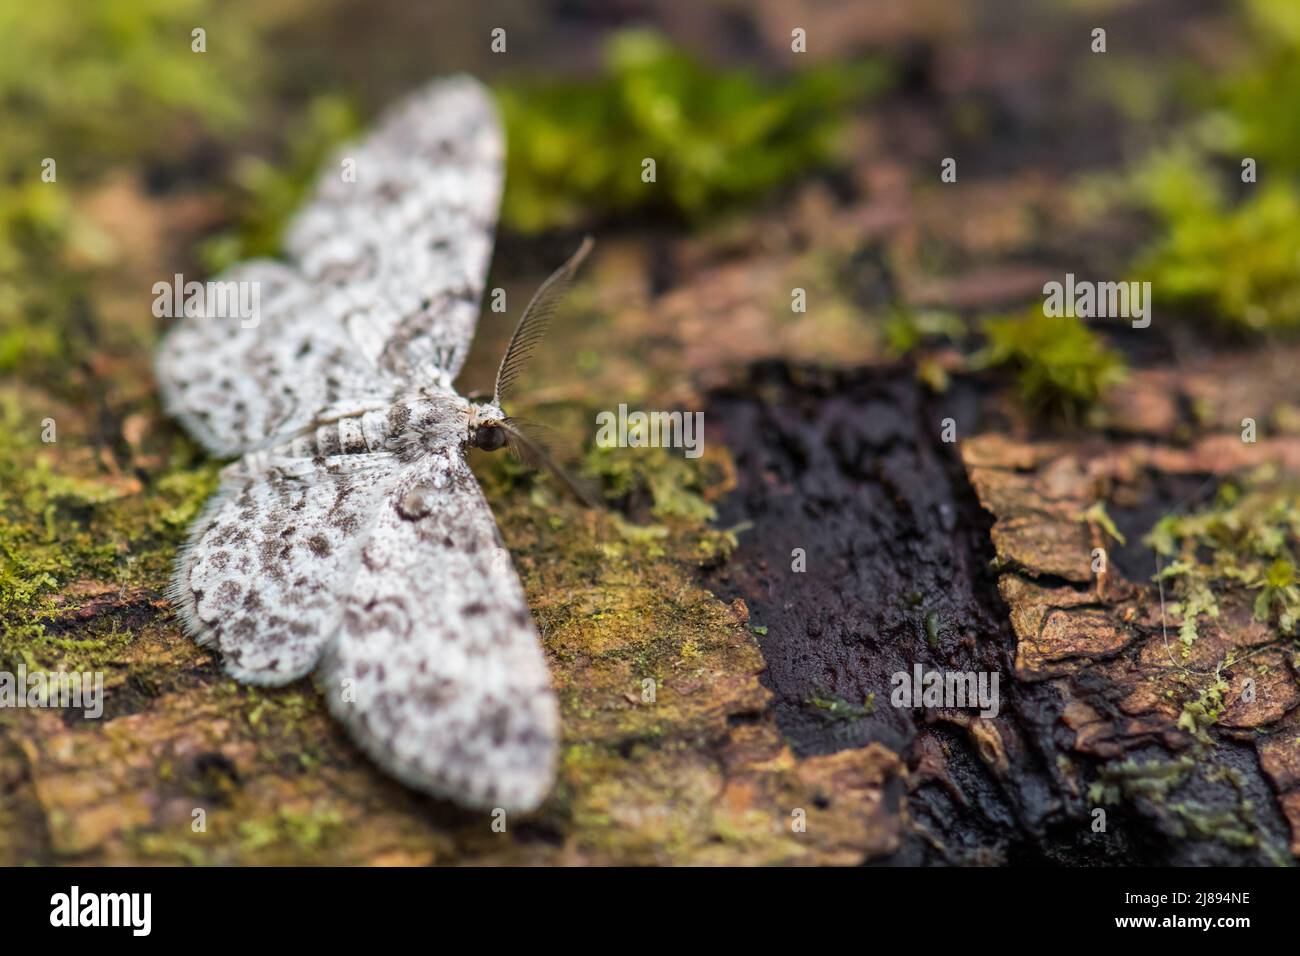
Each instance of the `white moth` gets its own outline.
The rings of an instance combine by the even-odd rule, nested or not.
[[[521,319],[500,365],[492,401],[474,404],[452,389],[475,329],[502,185],[503,135],[488,93],[470,78],[437,81],[387,112],[372,135],[342,151],[287,231],[288,263],[262,260],[236,265],[221,280],[260,283],[259,322],[185,316],[164,336],[155,365],[165,404],[213,454],[239,458],[223,470],[219,491],[196,522],[178,561],[170,595],[188,633],[221,653],[226,672],[249,684],[282,685],[312,674],[331,711],[375,762],[412,788],[477,807],[532,810],[547,796],[553,780],[560,720],[543,653],[517,574],[505,555],[493,516],[465,460],[466,449],[510,447],[534,464],[551,465],[543,448],[502,411],[501,402],[540,339],[560,294],[590,246],[590,240],[539,289]],[[348,159],[355,177],[337,174]]]

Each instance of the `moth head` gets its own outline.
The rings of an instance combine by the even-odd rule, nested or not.
[[[468,424],[468,445],[486,451],[495,451],[505,446],[508,440],[505,416],[500,407],[493,403],[484,403],[470,405]]]

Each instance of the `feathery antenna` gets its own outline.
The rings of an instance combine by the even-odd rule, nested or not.
[[[495,383],[493,403],[499,407],[503,397],[509,390],[545,334],[550,320],[572,277],[594,245],[589,235],[583,241],[573,256],[546,279],[538,289],[528,304],[513,334],[500,364]]]

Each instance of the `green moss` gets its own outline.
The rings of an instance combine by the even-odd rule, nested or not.
[[[93,459],[79,459],[83,464],[56,471],[54,462],[66,462],[59,450],[79,444],[74,436],[61,432],[60,443],[45,445],[40,440],[40,422],[13,390],[0,390],[0,662],[73,669],[100,668],[118,659],[129,638],[112,619],[95,616],[78,624],[76,641],[63,640],[49,630],[49,621],[74,615],[83,603],[115,587],[123,590],[165,580],[184,529],[216,485],[216,463],[193,464],[194,449],[186,442],[178,440],[150,495],[141,494],[139,486],[127,477],[95,473]],[[72,586],[85,581],[92,588],[84,599]]]
[[[1239,847],[1253,847],[1259,844],[1258,837],[1244,825],[1239,810],[1235,809],[1218,810],[1195,801],[1170,802],[1169,807],[1182,821],[1184,832],[1179,835],[1200,840],[1212,840]]]
[[[894,305],[883,325],[886,352],[891,356],[901,358],[918,353],[915,359],[917,379],[935,394],[945,393],[950,383],[948,370],[927,351],[926,346],[959,342],[968,336],[966,324],[953,313],[931,310],[918,311],[902,305]]]
[[[710,466],[705,458],[689,459],[673,449],[644,447],[603,447],[593,444],[584,457],[583,472],[597,480],[606,499],[610,501],[625,501],[638,497],[649,497],[652,515],[661,519],[682,519],[698,525],[715,518],[715,508],[700,494],[710,479],[706,471]],[[636,440],[634,425],[629,430],[629,440]]]
[[[1217,619],[1220,615],[1218,600],[1207,579],[1196,564],[1186,561],[1175,561],[1160,571],[1158,578],[1174,581],[1176,593],[1182,596],[1180,600],[1169,602],[1167,606],[1169,613],[1181,619],[1179,626],[1179,638],[1184,648],[1185,658],[1198,637],[1198,623],[1202,618]]]
[[[967,335],[966,325],[954,313],[932,310],[917,311],[903,306],[894,306],[884,324],[885,339],[891,353],[900,357],[908,355],[928,341],[959,341]]]
[[[1107,512],[1104,501],[1099,500],[1078,516],[1077,520],[1097,527],[1122,546],[1126,544],[1125,536],[1120,532]]]
[[[1162,818],[1179,836],[1238,847],[1259,847],[1274,865],[1287,865],[1291,858],[1283,846],[1276,844],[1258,818],[1243,775],[1233,767],[1198,761],[1190,753],[1173,760],[1128,760],[1109,763],[1102,768],[1100,778],[1088,788],[1088,799],[1094,804],[1118,804],[1125,800],[1147,800],[1162,807]]]
[[[823,720],[830,722],[842,722],[859,720],[874,713],[875,705],[874,692],[869,694],[861,705],[856,705],[833,695],[816,694],[809,698],[808,703]]]
[[[697,547],[699,562],[702,566],[713,567],[721,564],[728,560],[739,545],[738,535],[752,527],[748,521],[729,529],[719,529],[707,528],[700,535]],[[766,634],[766,628],[761,632]]]
[[[1108,764],[1102,768],[1101,779],[1090,786],[1089,799],[1092,803],[1117,804],[1124,798],[1144,797],[1162,801],[1170,791],[1188,779],[1197,764],[1193,757],[1186,755],[1171,761],[1139,761],[1131,759]]]
[[[1178,721],[1178,727],[1188,731],[1204,744],[1213,744],[1212,738],[1208,736],[1207,729],[1218,721],[1224,705],[1224,696],[1231,687],[1220,675],[1225,663],[1216,668],[1212,682],[1206,687],[1200,690],[1196,698],[1184,702]]]
[[[1068,316],[1046,316],[1038,306],[1022,315],[988,318],[982,324],[988,343],[973,359],[977,367],[1006,367],[1014,370],[1020,396],[1028,408],[1039,413],[1074,419],[1084,416],[1110,386],[1121,380],[1125,373],[1125,364],[1121,356],[1104,344],[1101,338],[1077,318]]]
[[[924,626],[926,634],[927,645],[933,650],[939,648],[940,634],[940,624],[938,614],[932,611],[926,614],[924,620]]]
[[[337,810],[324,806],[313,806],[305,812],[283,808],[271,817],[244,821],[239,826],[241,849],[250,853],[281,844],[286,844],[306,853],[314,852],[327,845],[342,829],[343,819]]]
[[[1213,145],[1231,157],[1252,156],[1271,172],[1300,175],[1300,130],[1294,120],[1300,109],[1300,8],[1291,0],[1245,0],[1238,8],[1243,13],[1248,41],[1238,62],[1224,73],[1202,79],[1198,104],[1213,110]]]
[[[1254,608],[1256,620],[1267,621],[1275,617],[1280,630],[1285,633],[1294,633],[1300,608],[1300,589],[1296,582],[1296,568],[1293,561],[1285,558],[1278,558],[1269,565],[1262,577],[1250,586],[1260,589]]]
[[[1154,298],[1198,317],[1205,316],[1241,332],[1297,332],[1300,328],[1300,278],[1294,265],[1300,257],[1300,131],[1293,120],[1300,108],[1300,14],[1292,0],[1247,0],[1242,5],[1245,41],[1240,56],[1223,71],[1201,72],[1189,88],[1196,119],[1164,142],[1176,142],[1145,159],[1134,178],[1137,201],[1156,216],[1157,238],[1135,259],[1134,274],[1151,282]],[[1255,160],[1257,183],[1241,183],[1241,164],[1244,158]]]
[[[160,134],[184,113],[214,128],[232,129],[245,117],[248,93],[256,87],[258,61],[253,52],[256,35],[248,4],[195,0],[103,0],[89,5],[70,0],[53,0],[41,4],[7,3],[0,5],[0,102],[4,102],[8,119],[5,151],[0,161],[33,177],[40,166],[26,167],[31,158],[51,156],[59,161],[61,181],[109,157],[138,157],[167,151],[175,142]],[[200,26],[208,32],[208,52],[192,51],[191,31]]]
[[[191,163],[194,143],[205,136],[225,138],[247,126],[265,101],[254,48],[272,20],[244,0],[110,0],[90,5],[56,0],[40,6],[9,4],[0,7],[0,97],[12,122],[0,163],[0,370],[8,374],[0,393],[0,667],[22,662],[31,668],[105,671],[109,687],[131,678],[131,687],[156,691],[164,677],[150,660],[135,660],[136,646],[153,628],[147,606],[159,595],[186,529],[215,487],[218,464],[205,461],[191,442],[157,429],[156,404],[139,372],[148,333],[112,313],[113,249],[92,223],[83,202],[118,167],[138,175]],[[289,189],[257,191],[272,217],[282,207],[271,202]],[[124,424],[132,418],[147,423],[140,439],[126,439]],[[40,437],[46,417],[56,420],[58,441],[44,444]],[[207,30],[208,52],[193,52],[191,30]],[[46,156],[58,163],[53,183],[40,178]],[[311,115],[322,126],[334,115],[322,108]],[[277,186],[298,170],[292,162],[290,172],[269,181]],[[80,368],[94,367],[93,386]]]
[[[1167,515],[1158,522],[1145,540],[1170,561],[1158,577],[1173,583],[1176,600],[1169,609],[1183,618],[1180,633],[1186,646],[1195,640],[1197,619],[1218,616],[1221,598],[1228,593],[1259,589],[1253,608],[1257,619],[1271,624],[1280,635],[1294,635],[1300,610],[1300,589],[1295,582],[1295,556],[1300,546],[1300,485],[1281,476],[1272,466],[1259,469],[1239,482],[1224,483],[1211,506],[1192,513]]]
[[[32,382],[53,383],[67,380],[64,361],[69,347],[65,330],[69,316],[75,315],[84,297],[84,277],[68,263],[79,254],[84,231],[65,192],[57,185],[39,182],[39,158],[31,157],[22,181],[8,181],[0,175],[0,371]]]
[[[1155,156],[1137,178],[1142,198],[1158,219],[1159,235],[1138,257],[1133,273],[1150,282],[1154,300],[1207,314],[1218,322],[1245,331],[1295,331],[1300,328],[1300,229],[1300,190],[1289,180],[1274,178],[1254,187],[1238,204],[1229,201],[1219,180],[1196,154],[1183,150]]]
[[[635,29],[614,35],[607,45],[604,74],[596,80],[555,83],[519,82],[503,86],[497,91],[510,145],[503,216],[507,225],[526,232],[567,225],[600,216],[650,210],[695,219],[752,198],[785,181],[832,160],[845,107],[881,86],[884,73],[875,63],[813,67],[783,82],[766,81],[747,71],[715,71],[702,66],[656,34]],[[656,162],[656,182],[642,182],[642,161],[648,157]]]

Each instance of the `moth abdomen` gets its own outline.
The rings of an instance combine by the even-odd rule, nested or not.
[[[314,436],[316,454],[327,456],[339,454],[365,454],[381,450],[385,447],[388,438],[387,421],[387,410],[369,411],[361,416],[343,418],[318,427]]]
[[[388,409],[377,409],[358,415],[340,417],[323,423],[270,450],[271,456],[305,459],[343,455],[355,455],[368,454],[385,450],[389,440]]]

